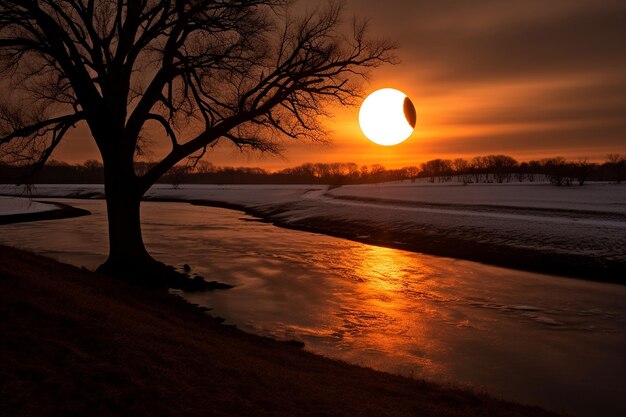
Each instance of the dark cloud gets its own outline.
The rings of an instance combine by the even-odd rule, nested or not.
[[[564,125],[581,121],[600,124],[607,122],[621,121],[626,123],[626,79],[603,83],[601,80],[590,84],[576,83],[567,86],[547,87],[540,89],[532,89],[522,96],[509,95],[502,98],[495,98],[486,106],[468,111],[456,112],[452,111],[445,116],[445,123],[452,125],[475,125],[526,124],[530,126],[543,123],[560,123]]]
[[[464,82],[473,81],[497,81],[502,79],[539,78],[575,74],[579,75],[589,73],[599,74],[624,73],[626,66],[626,56],[621,47],[626,35],[626,22],[623,11],[617,14],[607,10],[570,15],[567,20],[560,18],[553,21],[540,20],[536,22],[526,22],[472,32],[464,31],[439,34],[433,42],[435,46],[424,52],[424,58],[434,63],[433,79],[440,81]],[[407,53],[412,54],[408,47]],[[416,49],[418,59],[420,54]]]
[[[609,0],[585,1],[506,1],[502,0],[436,1],[389,0],[384,2],[355,0],[350,3],[357,13],[371,15],[375,31],[399,39],[402,48],[401,54],[405,62],[428,71],[434,80],[461,83],[480,80],[492,82],[498,79],[587,72],[616,73],[623,75],[626,64],[623,41],[626,37],[626,2]]]
[[[446,138],[439,138],[429,143],[417,145],[427,150],[429,154],[456,154],[461,155],[495,153],[507,153],[517,157],[524,154],[537,159],[547,156],[559,155],[602,159],[609,153],[615,152],[615,146],[610,140],[616,130],[626,131],[626,122],[622,120],[614,120],[603,123],[585,124],[586,123],[556,129],[552,126],[537,130],[521,128],[503,132],[488,132],[460,137]]]
[[[374,31],[400,40],[403,65],[386,71],[386,75],[398,71],[422,101],[416,100],[416,107],[438,104],[436,110],[423,109],[423,123],[434,131],[422,145],[429,147],[428,152],[501,152],[572,153],[577,149],[589,153],[595,145],[598,154],[608,149],[621,152],[626,151],[626,53],[624,48],[626,36],[626,2],[619,0],[553,0],[549,1],[457,0],[428,1],[424,0],[389,0],[382,2],[371,0],[353,0],[349,4],[357,13],[371,16]]]

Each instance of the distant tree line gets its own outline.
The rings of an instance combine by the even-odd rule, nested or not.
[[[612,181],[620,183],[626,178],[626,158],[616,154],[608,154],[605,163],[593,163],[585,159],[569,161],[562,157],[556,157],[520,162],[507,155],[496,155],[478,156],[468,160],[460,158],[452,160],[446,159],[437,159],[425,162],[420,167],[419,177],[426,178],[431,182],[447,182],[455,180],[465,183],[490,183],[533,182],[546,179],[555,185],[560,186],[576,184],[581,186],[588,181]]]
[[[275,172],[271,172],[262,168],[238,167],[221,167],[205,161],[201,161],[193,165],[176,165],[157,182],[177,186],[181,184],[329,184],[335,185],[380,182],[413,179],[417,177],[420,171],[417,166],[394,169],[387,169],[379,164],[360,166],[354,163],[309,163]],[[33,174],[28,176],[29,182],[36,184],[102,184],[104,176],[103,166],[99,161],[90,160],[82,164],[70,164],[53,160]],[[0,163],[0,183],[18,183],[23,181],[26,173],[30,174],[28,168]],[[149,171],[155,164],[148,162],[135,163],[135,173],[140,176]]]
[[[610,181],[620,183],[626,179],[626,158],[616,154],[609,154],[604,163],[592,163],[585,159],[569,161],[562,157],[557,157],[520,162],[507,155],[496,155],[478,156],[471,159],[434,159],[417,166],[410,166],[398,169],[387,169],[379,164],[361,166],[354,163],[308,163],[274,172],[259,168],[237,167],[218,167],[204,160],[192,165],[177,165],[161,178],[159,182],[177,186],[181,184],[318,184],[341,185],[424,179],[430,182],[444,182],[457,181],[465,183],[498,183],[548,181],[557,186],[582,185],[588,181]],[[102,162],[89,160],[82,164],[73,165],[53,160],[29,177],[29,182],[35,184],[102,184],[104,177]],[[26,167],[0,163],[0,184],[19,183],[29,171]],[[148,162],[135,163],[135,172],[140,176],[149,171],[155,164]]]

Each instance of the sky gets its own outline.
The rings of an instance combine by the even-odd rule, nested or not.
[[[584,158],[600,161],[609,153],[626,153],[626,2],[622,0],[437,0],[346,0],[348,18],[351,14],[370,19],[371,36],[394,39],[400,45],[397,53],[400,63],[375,70],[362,88],[366,94],[387,86],[406,92],[416,106],[418,122],[414,133],[408,140],[398,146],[384,147],[371,143],[360,130],[358,124],[358,106],[350,108],[332,107],[333,118],[325,122],[331,143],[326,145],[287,141],[280,156],[241,152],[226,145],[220,145],[205,158],[216,165],[257,166],[273,170],[308,162],[355,162],[359,164],[382,164],[391,168],[418,164],[430,159],[465,157],[503,152],[520,160],[538,159],[558,155],[573,159]],[[97,150],[85,129],[79,129],[52,155],[56,159],[75,163],[98,158]],[[322,2],[314,0],[300,0],[300,7],[314,7]]]

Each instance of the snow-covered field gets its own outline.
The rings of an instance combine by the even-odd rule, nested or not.
[[[419,206],[463,206],[466,210],[471,207],[478,210],[482,206],[490,206],[521,209],[532,208],[552,210],[591,212],[626,215],[626,184],[598,183],[591,183],[584,186],[557,187],[544,183],[475,184],[465,185],[455,182],[444,183],[408,182],[388,183],[344,186],[327,191],[329,187],[321,185],[182,185],[176,188],[166,184],[158,184],[152,187],[145,196],[149,199],[154,198],[181,200],[205,200],[244,205],[275,204],[297,201],[303,198],[310,202],[313,198],[310,192],[319,191],[312,195],[325,199],[365,201],[402,206],[410,205]],[[104,189],[102,185],[60,185],[38,185],[31,192],[32,197],[49,197],[104,198]],[[0,185],[0,195],[24,196],[22,188],[9,185]],[[22,199],[20,204],[27,206],[28,199]]]
[[[0,216],[6,216],[20,214],[39,213],[49,211],[58,210],[57,206],[50,204],[35,202],[28,198],[0,196]]]
[[[414,183],[407,182],[338,187],[330,190],[324,185],[182,185],[176,189],[169,185],[156,185],[145,196],[149,199],[162,199],[217,202],[237,205],[284,226],[308,229],[365,241],[438,254],[462,257],[466,252],[471,259],[498,263],[500,254],[514,258],[521,253],[530,254],[526,260],[513,266],[542,269],[531,263],[554,263],[552,270],[559,272],[561,264],[564,274],[577,273],[576,257],[587,270],[581,275],[590,275],[604,268],[608,271],[626,271],[626,184],[591,183],[584,186],[558,187],[543,183],[523,184],[496,184]],[[102,185],[39,185],[33,192],[33,196],[50,197],[103,198]],[[20,195],[21,190],[11,186],[0,186],[0,194]],[[622,281],[624,277],[610,276],[605,278]]]
[[[184,201],[202,200],[241,205],[246,207],[269,203],[282,203],[296,201],[305,193],[311,190],[326,190],[327,186],[315,185],[182,185],[176,188],[166,184],[156,184],[146,194],[146,199],[168,199]],[[30,193],[34,197],[85,198],[104,198],[104,186],[99,184],[90,185],[78,184],[59,184],[49,185],[37,185]],[[0,185],[0,195],[12,195],[19,196],[24,195],[24,189],[9,185]]]
[[[328,194],[334,197],[357,199],[378,199],[382,200],[432,204],[485,205],[527,208],[539,208],[617,213],[626,214],[626,185],[621,185],[606,183],[591,183],[581,187],[577,186],[557,187],[547,183],[470,184],[454,183],[412,183],[407,181],[403,183],[376,184],[344,186],[333,190]]]

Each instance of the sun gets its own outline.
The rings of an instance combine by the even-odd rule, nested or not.
[[[396,145],[406,140],[413,133],[416,123],[416,112],[413,104],[406,94],[398,90],[390,88],[384,88],[376,91],[369,95],[364,101],[361,106],[359,114],[359,120],[360,126],[365,136],[373,142],[381,145],[388,146]]]

